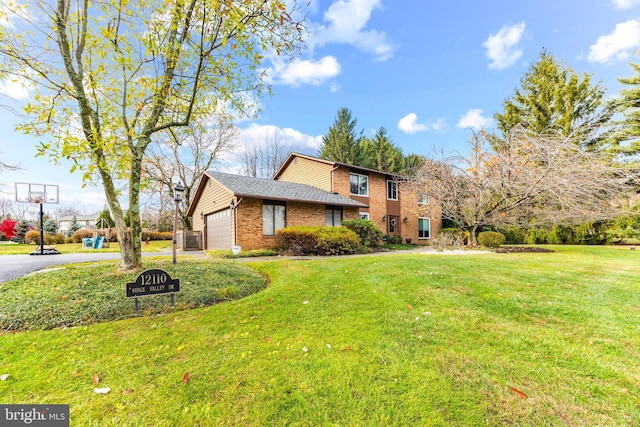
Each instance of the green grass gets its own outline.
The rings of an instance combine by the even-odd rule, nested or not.
[[[118,242],[111,242],[109,248],[95,249],[83,249],[81,243],[61,244],[51,245],[64,254],[68,253],[101,252],[112,252],[116,253],[120,251]],[[8,255],[27,254],[39,250],[40,246],[32,244],[17,244],[0,242],[0,255]],[[142,243],[142,252],[155,252],[172,249],[172,240],[159,240],[157,241],[152,241],[148,244]],[[45,244],[45,248],[49,246]]]
[[[619,426],[640,424],[640,253],[618,248],[586,247],[554,247],[556,254],[476,254],[460,256],[401,254],[295,261],[273,261],[250,264],[271,278],[271,285],[263,291],[241,300],[190,311],[59,330],[4,334],[0,339],[0,374],[10,374],[0,385],[2,403],[70,403],[72,425],[92,426],[327,425],[492,425],[580,425]],[[100,378],[99,386],[112,388],[108,395],[94,394],[93,374]]]
[[[137,316],[133,300],[124,298],[126,283],[135,282],[140,272],[124,273],[117,271],[117,263],[110,262],[73,265],[20,278],[0,286],[0,330],[7,331],[57,328],[124,319]],[[145,260],[144,269],[161,269],[167,271],[172,278],[180,278],[181,291],[174,295],[174,308],[170,305],[171,297],[167,295],[138,298],[140,305],[140,315],[149,315],[193,308],[241,298],[263,289],[266,285],[265,278],[241,264],[184,261],[174,264],[167,260]]]

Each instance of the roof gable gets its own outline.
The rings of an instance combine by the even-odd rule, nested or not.
[[[394,173],[381,171],[364,167],[349,164],[345,163],[328,160],[308,155],[292,152],[283,163],[278,170],[272,179],[277,180],[286,169],[296,156],[297,157],[304,158],[310,160],[328,164],[336,167],[340,166],[348,168],[352,170],[365,172],[368,173],[375,173],[383,175],[388,176],[399,178],[401,175]]]

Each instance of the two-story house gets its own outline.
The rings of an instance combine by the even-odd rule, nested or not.
[[[425,203],[430,203],[428,195],[418,195],[403,189],[402,180],[394,175],[292,152],[271,180],[253,178],[211,171],[207,171],[200,179],[187,214],[192,217],[194,230],[202,232],[205,249],[227,249],[236,244],[246,250],[276,247],[275,235],[277,230],[285,227],[301,225],[316,226],[338,226],[345,219],[367,218],[374,222],[385,234],[399,236],[404,240],[410,239],[412,243],[427,244],[429,240],[441,227],[440,214],[430,217],[420,213]]]
[[[438,209],[426,209],[432,202],[429,194],[416,194],[403,185],[405,179],[401,176],[297,153],[291,153],[274,176],[274,180],[309,184],[330,192],[334,192],[360,202],[367,206],[359,209],[359,217],[371,220],[388,236],[401,236],[403,240],[418,244],[428,244],[429,239],[438,232],[442,225],[441,216]]]

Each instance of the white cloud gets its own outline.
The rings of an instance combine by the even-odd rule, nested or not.
[[[270,67],[266,69],[267,75],[266,81],[269,83],[287,85],[297,87],[303,84],[309,84],[318,86],[337,76],[340,73],[341,67],[336,58],[332,56],[326,56],[318,61],[295,59],[294,61],[287,63],[281,60],[275,59]]]
[[[312,37],[309,43],[311,47],[322,46],[332,43],[339,43],[351,45],[358,49],[371,54],[379,61],[384,61],[392,57],[398,45],[390,41],[386,33],[366,28],[368,22],[374,9],[382,9],[381,0],[339,0],[334,2],[324,14],[324,25],[315,25],[312,31]]]
[[[640,46],[640,21],[636,20],[632,20],[617,24],[614,31],[607,35],[600,36],[594,45],[590,46],[590,51],[588,57],[589,62],[596,62],[605,64],[609,63],[613,60],[622,60],[628,57],[633,49]]]
[[[36,20],[29,12],[26,5],[21,4],[15,1],[7,2],[6,0],[2,0],[0,3],[0,26],[7,28],[11,28],[14,27],[14,21],[19,19],[32,21]]]
[[[301,151],[305,152],[316,151],[320,146],[322,142],[322,135],[316,136],[307,135],[297,130],[290,128],[280,128],[274,125],[260,125],[254,123],[243,129],[240,129],[239,136],[239,141],[241,147],[264,144],[266,140],[268,143],[274,138],[279,138],[284,145],[290,146],[293,151]]]
[[[31,85],[29,81],[25,78],[20,76],[12,76],[7,79],[0,82],[0,93],[9,97],[15,100],[23,100],[29,98]]]
[[[492,126],[494,122],[492,118],[482,117],[483,109],[470,109],[465,115],[461,117],[457,124],[458,127],[466,129],[470,128],[476,131],[485,128]]]
[[[438,131],[444,129],[446,126],[444,119],[442,118],[437,119],[435,122],[427,124],[418,123],[418,116],[414,113],[409,113],[398,121],[397,125],[400,130],[408,134],[412,134],[423,131],[434,130]]]
[[[489,69],[503,69],[512,65],[522,56],[523,52],[521,48],[519,48],[519,44],[522,39],[526,25],[523,21],[521,23],[509,26],[505,26],[498,31],[498,33],[490,35],[483,45],[487,50],[486,55],[491,61]]]
[[[612,2],[615,8],[618,9],[622,10],[629,9],[637,5],[640,5],[640,0],[612,0]]]

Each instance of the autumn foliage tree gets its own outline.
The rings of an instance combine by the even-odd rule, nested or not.
[[[0,225],[0,234],[1,232],[3,238],[9,240],[15,236],[15,227],[18,222],[17,220],[14,220],[10,218],[5,218]]]
[[[438,201],[435,205],[442,210],[442,217],[452,221],[470,233],[470,243],[475,246],[478,232],[485,226],[518,225],[527,228],[540,225],[607,219],[619,214],[637,179],[636,173],[613,166],[606,154],[587,150],[575,141],[576,135],[583,135],[590,130],[578,129],[575,135],[546,132],[534,135],[528,128],[516,127],[510,131],[502,150],[494,151],[489,145],[490,136],[484,131],[474,132],[470,140],[471,151],[467,157],[459,156],[427,160],[408,184],[416,193],[429,194]]]
[[[38,149],[41,154],[73,162],[73,170],[81,170],[85,181],[101,181],[114,222],[121,251],[120,269],[127,270],[141,268],[141,236],[140,203],[142,164],[153,135],[180,127],[229,105],[237,112],[250,111],[253,95],[264,93],[262,63],[266,55],[294,56],[301,43],[303,17],[295,12],[296,4],[282,0],[213,1],[207,0],[139,0],[134,2],[109,0],[103,2],[55,0],[31,2],[28,9],[15,2],[5,3],[0,12],[2,20],[11,24],[0,27],[0,73],[9,78],[27,78],[36,92],[25,110],[27,118],[19,128],[43,141]],[[127,209],[131,227],[126,226],[122,198]],[[127,182],[122,192],[116,182],[120,180]]]

